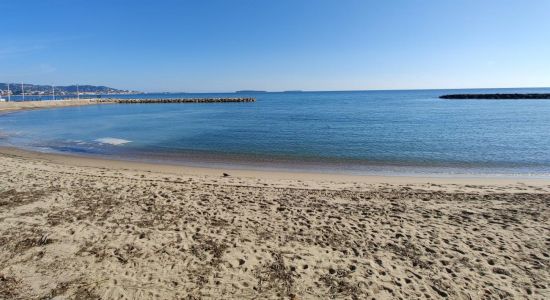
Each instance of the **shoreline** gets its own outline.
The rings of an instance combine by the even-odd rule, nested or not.
[[[151,162],[87,156],[72,154],[46,153],[22,149],[14,147],[0,146],[0,154],[28,159],[36,159],[69,166],[84,167],[107,168],[113,170],[131,170],[171,174],[205,176],[219,176],[224,173],[237,177],[277,180],[287,179],[292,180],[327,181],[354,183],[397,184],[424,184],[422,183],[473,185],[481,184],[500,185],[528,184],[535,186],[545,186],[549,184],[547,178],[512,177],[484,176],[435,176],[385,175],[357,175],[351,174],[294,170],[284,170],[254,169],[223,167],[193,166],[182,164],[172,164],[161,162]]]
[[[176,103],[184,104],[201,103],[245,103],[256,102],[255,98],[241,98],[157,98],[152,99],[142,98],[104,98],[84,99],[80,100],[76,99],[48,100],[44,100],[0,102],[0,114],[7,112],[12,112],[24,110],[41,109],[67,107],[92,105],[107,104],[153,104]]]
[[[83,100],[69,99],[65,99],[61,100],[54,100],[32,101],[22,101],[0,102],[0,115],[6,113],[10,113],[19,111],[41,109],[59,108],[64,107],[82,106],[91,105],[108,104],[110,103],[95,99],[87,99]]]

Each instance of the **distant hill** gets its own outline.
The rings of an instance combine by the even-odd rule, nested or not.
[[[240,90],[238,91],[234,92],[236,93],[267,93],[267,91],[257,90]]]
[[[104,86],[82,85],[78,85],[78,91],[82,94],[135,94],[140,92],[128,90],[122,90]],[[52,92],[52,85],[44,85],[26,84],[23,85],[25,95],[50,95]],[[56,96],[57,95],[71,95],[77,93],[77,85],[71,85],[69,86],[54,86]],[[9,89],[12,95],[22,95],[22,87],[21,83],[9,83]],[[0,83],[0,91],[2,95],[7,95],[8,85],[7,83]]]

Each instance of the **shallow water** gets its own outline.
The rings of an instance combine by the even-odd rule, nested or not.
[[[252,96],[258,98],[256,103],[192,104],[120,104],[74,107],[19,112],[0,116],[1,144],[52,152],[67,152],[90,155],[190,164],[255,168],[315,170],[367,174],[473,174],[547,176],[550,172],[550,101],[540,100],[441,100],[436,97],[447,93],[534,92],[550,92],[550,89],[522,90],[490,90],[367,91],[236,94],[184,94],[140,95],[140,97],[230,97]]]

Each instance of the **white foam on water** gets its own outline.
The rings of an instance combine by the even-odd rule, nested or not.
[[[131,142],[132,141],[117,138],[113,138],[107,137],[105,138],[101,138],[94,140],[97,142],[104,144],[108,144],[117,146],[119,145],[123,145]]]

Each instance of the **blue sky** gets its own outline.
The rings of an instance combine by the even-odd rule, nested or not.
[[[78,83],[101,85],[145,91],[180,91],[199,92],[232,91],[242,89],[283,90],[338,90],[503,87],[531,87],[550,86],[550,0],[395,0],[391,1],[347,0],[230,0],[203,1],[38,0],[0,1],[0,81],[63,85]]]

